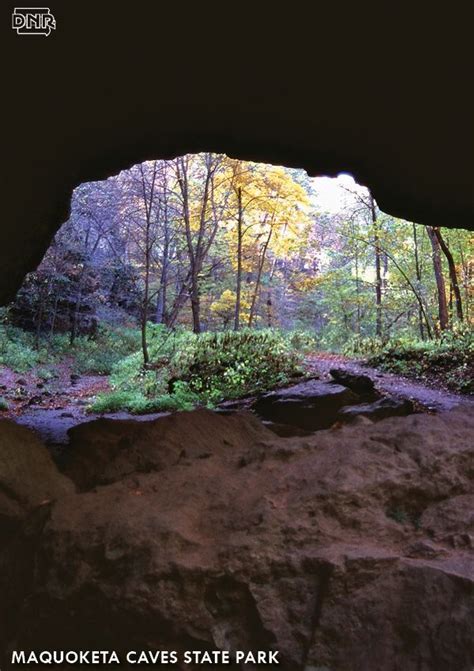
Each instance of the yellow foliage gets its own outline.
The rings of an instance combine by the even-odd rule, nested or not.
[[[223,319],[225,323],[229,322],[234,316],[236,303],[236,293],[228,289],[224,290],[219,298],[211,304],[210,309],[214,315]],[[248,320],[250,312],[250,301],[242,295],[241,299],[240,312],[240,318],[242,322],[246,322]]]

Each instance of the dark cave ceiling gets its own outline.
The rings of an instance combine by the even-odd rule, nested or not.
[[[93,5],[84,3],[50,5],[58,27],[49,37],[20,37],[9,28],[4,42],[8,49],[3,101],[8,120],[4,126],[5,140],[3,218],[0,234],[0,302],[10,301],[26,272],[36,267],[56,230],[67,217],[72,190],[82,182],[104,178],[146,158],[169,158],[189,151],[212,150],[247,159],[304,168],[311,175],[334,175],[343,170],[370,187],[383,211],[426,225],[474,228],[474,117],[470,94],[472,56],[460,31],[467,23],[457,14],[456,32],[452,32],[449,17],[441,16],[436,31],[428,30],[426,16],[376,15],[363,5],[347,11],[340,4],[309,14],[305,11],[284,14],[274,11],[260,17],[241,8],[225,15],[209,8],[162,7],[151,3],[136,3],[128,11],[108,2]]]

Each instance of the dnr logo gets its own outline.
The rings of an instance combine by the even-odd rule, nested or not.
[[[18,35],[40,35],[49,36],[52,30],[56,30],[56,21],[49,8],[39,7],[30,8],[22,7],[18,7],[13,9],[12,18],[12,28],[16,31]]]

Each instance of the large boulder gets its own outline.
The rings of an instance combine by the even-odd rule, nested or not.
[[[0,421],[0,547],[34,508],[49,501],[71,493],[74,489],[73,483],[58,471],[47,450],[32,431],[5,419]]]
[[[253,408],[258,415],[264,419],[283,424],[294,425],[307,430],[317,430],[330,427],[336,420],[339,409],[344,406],[358,402],[359,397],[346,387],[328,382],[314,379],[265,394],[255,402]]]
[[[474,660],[474,638],[472,628],[474,620],[474,558],[461,557],[438,560],[416,560],[400,558],[396,553],[369,546],[345,549],[330,573],[317,625],[309,648],[306,669],[333,669],[339,671],[373,670],[440,671],[469,671]]]
[[[136,444],[148,450],[148,470],[117,470],[108,483],[97,487],[90,476],[87,491],[67,496],[36,510],[0,558],[0,635],[3,651],[2,669],[9,668],[10,650],[140,650],[145,648],[177,650],[181,661],[183,650],[278,650],[281,670],[384,671],[470,671],[474,662],[474,549],[457,538],[474,492],[474,419],[459,412],[436,416],[418,415],[337,427],[302,438],[281,439],[259,426],[249,414],[226,418],[212,413],[177,414],[172,422],[160,419],[150,427],[136,423],[133,438],[127,425],[131,452]],[[109,423],[88,425],[90,444],[94,426],[99,430],[101,444],[116,443],[117,427]],[[93,450],[89,447],[88,472],[93,474]],[[179,662],[176,669],[199,669]],[[223,427],[229,430],[230,441],[225,442]],[[174,450],[173,460],[161,458]],[[204,438],[197,432],[206,423]]]
[[[332,368],[329,372],[335,382],[350,389],[360,395],[374,395],[375,391],[374,382],[369,376],[352,372],[344,368]]]
[[[408,399],[404,399],[388,397],[384,397],[371,403],[364,403],[351,406],[347,406],[341,409],[338,414],[338,418],[343,421],[349,421],[361,416],[376,421],[390,417],[405,416],[414,413],[414,406],[412,401]]]
[[[68,461],[64,470],[80,489],[90,489],[95,486],[115,482],[133,473],[157,472],[180,463],[189,463],[189,459],[207,459],[224,450],[240,450],[245,446],[251,446],[273,436],[253,414],[239,415],[217,414],[208,410],[197,410],[193,412],[176,413],[159,419],[141,423],[131,420],[114,420],[105,418],[78,425],[68,431],[70,439]]]

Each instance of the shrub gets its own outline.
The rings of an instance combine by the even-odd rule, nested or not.
[[[144,369],[141,352],[136,352],[114,365],[111,383],[115,391],[140,392],[147,399],[146,412],[168,409],[187,409],[198,404],[212,406],[225,399],[236,398],[266,390],[285,383],[293,376],[301,372],[299,367],[300,355],[293,350],[290,339],[280,332],[268,329],[259,331],[245,330],[237,332],[229,331],[196,335],[181,328],[171,332],[162,326],[150,325],[149,353],[150,365]]]
[[[100,329],[98,333],[94,338],[80,337],[76,340],[74,346],[67,351],[74,359],[73,366],[76,371],[83,374],[110,374],[117,363],[122,359],[138,349],[140,342],[140,333],[137,329],[123,328],[112,329],[109,327]]]
[[[4,325],[0,325],[0,363],[19,373],[23,373],[35,367],[49,365],[65,359],[69,358],[75,371],[82,374],[110,374],[115,364],[122,359],[138,349],[140,345],[140,333],[138,329],[118,327],[113,330],[109,327],[100,329],[94,338],[79,336],[71,347],[68,334],[57,334],[50,339],[44,338],[40,341],[40,348],[35,350],[35,339],[33,334],[16,327]],[[50,378],[51,373],[43,366],[39,372],[40,377],[46,380]]]
[[[282,334],[271,330],[259,331],[246,331],[204,334],[196,339],[192,360],[179,378],[189,382],[190,389],[198,393],[211,402],[255,393],[287,382],[290,377],[298,372],[299,357],[291,348],[288,342]]]
[[[407,339],[401,339],[390,341],[380,351],[369,358],[367,363],[387,371],[406,375],[428,380],[436,380],[441,384],[454,390],[466,393],[474,392],[474,335],[472,330],[465,329],[452,332],[444,332],[441,338],[428,341],[419,341]]]
[[[321,345],[320,341],[315,332],[304,330],[295,330],[283,333],[285,339],[291,349],[301,354],[307,354],[316,350]]]
[[[174,386],[173,392],[169,394],[164,394],[148,400],[145,403],[137,412],[149,412],[147,413],[160,412],[189,411],[201,404],[200,396],[194,392],[190,390],[189,385],[184,382],[177,382]]]
[[[342,348],[342,353],[347,356],[363,356],[376,353],[382,350],[384,346],[383,341],[377,337],[371,337],[356,335],[345,343]]]
[[[199,404],[199,396],[191,391],[186,383],[178,382],[172,394],[166,394],[160,395],[154,398],[147,398],[141,392],[133,391],[115,391],[99,394],[94,402],[89,409],[90,412],[101,413],[111,413],[123,410],[136,414],[140,414],[160,412],[169,412],[181,410],[191,410]]]
[[[34,348],[34,339],[32,334],[27,333],[15,327],[1,325],[0,328],[0,363],[19,373],[24,373],[40,363],[46,358],[47,354],[44,350],[38,352]]]
[[[123,410],[133,412],[142,407],[146,404],[146,398],[138,392],[122,391],[114,391],[109,393],[102,393],[98,395],[89,410],[98,413],[111,413]]]

